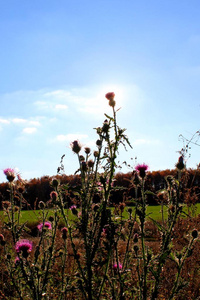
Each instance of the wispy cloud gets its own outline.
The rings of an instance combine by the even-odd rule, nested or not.
[[[10,121],[7,119],[0,118],[0,124],[10,124]]]
[[[68,106],[64,104],[57,104],[56,106],[55,104],[55,109],[60,110],[64,110],[68,109]]]
[[[18,118],[15,118],[11,119],[12,122],[18,124],[26,123],[28,121],[26,119]]]
[[[24,128],[22,132],[26,134],[32,134],[36,132],[37,130],[37,128],[33,127],[27,127],[25,128]]]

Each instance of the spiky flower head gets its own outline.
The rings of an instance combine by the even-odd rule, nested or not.
[[[113,100],[115,96],[115,93],[113,92],[109,92],[104,96],[109,100]]]
[[[149,168],[148,165],[147,165],[143,163],[144,164],[138,164],[135,168],[139,174],[139,175],[141,178],[145,178],[146,174],[146,172],[148,169]]]
[[[0,242],[3,241],[4,241],[4,235],[2,234],[0,234]]]
[[[77,154],[80,152],[82,147],[79,141],[78,140],[74,140],[76,141],[71,142],[70,146],[71,146],[72,151]]]
[[[102,132],[103,132],[107,133],[109,129],[109,123],[107,119],[106,119],[103,124],[102,128]]]
[[[77,206],[76,205],[72,205],[70,208],[71,212],[75,215],[77,216],[78,214]]]
[[[62,237],[64,240],[67,239],[68,228],[67,227],[63,227],[61,230],[62,234]]]
[[[122,265],[119,261],[118,265],[116,262],[113,266],[113,268],[115,272],[118,268],[119,265],[119,270],[121,270],[123,266]]]
[[[93,168],[94,164],[94,162],[91,158],[89,161],[88,159],[88,166],[89,168]]]
[[[15,175],[15,170],[10,168],[7,168],[3,170],[4,174],[9,182],[10,182],[14,181],[16,174]]]
[[[52,182],[53,187],[56,188],[58,187],[60,183],[58,179],[57,178],[53,178],[51,184]]]
[[[115,95],[115,93],[114,92],[110,92],[105,95],[105,96],[109,101],[109,105],[114,108],[114,107],[116,103],[114,99]]]
[[[175,165],[178,170],[182,171],[185,167],[184,160],[183,156],[180,156],[178,160],[178,163]]]
[[[37,225],[38,230],[41,232],[43,229],[43,225],[45,228],[46,229],[50,229],[48,230],[52,229],[52,224],[48,221],[43,222],[45,223],[41,223]]]
[[[17,243],[15,245],[15,249],[17,253],[18,253],[22,252],[22,256],[25,258],[27,258],[29,254],[32,250],[33,246],[32,247],[32,242],[26,239],[24,239],[17,241]]]
[[[93,156],[94,154],[94,156],[96,159],[99,155],[99,151],[94,151]]]
[[[193,229],[192,234],[192,236],[195,240],[198,236],[198,232],[197,229]]]
[[[86,154],[90,154],[91,150],[89,147],[85,147],[84,149]]]
[[[56,201],[58,197],[58,193],[56,191],[52,191],[50,194],[50,198],[54,201]]]

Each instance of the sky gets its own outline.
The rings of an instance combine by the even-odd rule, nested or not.
[[[105,118],[104,113],[113,114],[105,97],[106,92],[115,92],[116,107],[121,109],[116,113],[119,126],[127,129],[126,133],[133,148],[129,148],[127,152],[121,147],[118,158],[120,162],[126,161],[134,168],[136,163],[147,163],[150,171],[157,170],[173,169],[179,157],[178,151],[183,147],[183,141],[179,138],[180,134],[189,139],[200,127],[199,121],[200,107],[200,0],[136,0],[59,0],[55,1],[51,0],[0,0],[0,37],[1,41],[0,54],[0,182],[6,181],[3,171],[6,168],[14,168],[24,179],[39,178],[46,175],[52,176],[56,174],[60,161],[60,157],[65,153],[64,164],[66,174],[73,174],[78,168],[77,156],[71,152],[70,143],[77,138],[85,146],[95,150],[96,135],[94,128],[102,125]],[[191,143],[190,156],[187,162],[187,168],[195,168],[200,161],[200,147]],[[123,166],[122,172],[131,171]],[[200,140],[194,139],[199,145]]]

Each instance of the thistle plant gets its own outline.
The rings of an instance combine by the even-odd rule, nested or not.
[[[109,198],[112,188],[116,165],[116,160],[120,144],[125,145],[126,143],[131,146],[125,134],[125,129],[121,129],[117,124],[117,112],[115,109],[115,93],[107,93],[106,97],[112,110],[112,116],[105,115],[106,119],[101,127],[96,128],[97,137],[96,144],[97,147],[92,154],[91,149],[87,147],[84,149],[85,155],[81,155],[82,145],[76,140],[71,143],[71,147],[78,160],[79,168],[76,173],[80,173],[81,183],[80,189],[75,192],[79,199],[79,216],[75,206],[72,211],[77,217],[74,226],[70,224],[64,210],[65,206],[61,198],[61,192],[58,186],[56,189],[59,195],[59,206],[67,227],[75,258],[77,262],[80,277],[78,280],[79,285],[85,299],[100,299],[105,283],[112,255],[111,254],[115,241],[114,237],[117,226],[112,220],[111,213],[109,209]],[[84,249],[84,259],[81,264],[73,239],[78,229],[79,236],[83,239]],[[94,271],[101,258],[101,263],[103,267],[101,277],[97,278]],[[100,250],[100,245],[102,245],[102,237],[105,232],[108,237],[104,245],[104,249]],[[94,198],[98,198],[98,202],[94,203]],[[106,258],[102,258],[106,253]]]
[[[105,119],[102,126],[95,128],[97,136],[96,143],[96,148],[92,150],[88,147],[83,147],[80,141],[76,140],[71,142],[71,150],[77,157],[78,168],[75,173],[81,181],[75,187],[68,184],[61,184],[57,176],[51,180],[51,190],[48,203],[39,202],[40,216],[37,226],[37,237],[32,237],[26,223],[20,223],[24,200],[23,195],[23,181],[19,176],[20,190],[15,179],[17,175],[13,169],[9,168],[3,171],[9,183],[10,199],[1,203],[7,218],[4,225],[11,238],[0,232],[0,246],[6,257],[6,263],[14,299],[24,300],[29,299],[39,300],[46,299],[57,299],[61,300],[70,299],[101,300],[105,299],[122,300],[131,299],[148,300],[159,299],[161,287],[163,282],[163,271],[170,260],[177,266],[172,287],[168,294],[168,299],[175,299],[179,292],[185,285],[182,272],[187,259],[192,253],[198,234],[196,229],[192,230],[186,246],[177,252],[173,240],[176,225],[184,213],[182,202],[184,196],[182,192],[182,180],[185,167],[184,157],[180,156],[176,165],[178,177],[166,176],[166,188],[158,192],[155,196],[160,198],[162,221],[154,220],[147,212],[147,196],[150,192],[146,188],[149,167],[145,164],[136,165],[129,187],[123,193],[123,198],[112,210],[112,202],[113,192],[119,188],[115,184],[114,178],[117,168],[116,159],[121,146],[131,146],[124,129],[118,126],[115,94],[111,92],[105,95],[111,110],[111,115],[105,114]],[[149,221],[157,227],[159,234],[157,241],[159,248],[155,253],[149,245],[146,232]],[[129,191],[134,186],[133,207],[125,207]],[[58,172],[64,171],[63,154]],[[66,194],[71,195],[70,204],[64,199]],[[124,212],[128,212],[128,217],[124,218]],[[61,229],[59,225],[60,219],[62,223]],[[166,218],[164,212],[168,213]]]

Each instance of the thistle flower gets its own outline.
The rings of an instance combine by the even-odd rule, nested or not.
[[[103,132],[107,133],[109,129],[109,123],[107,119],[106,119],[103,124],[102,129]]]
[[[184,160],[183,156],[180,156],[178,160],[178,163],[175,165],[177,169],[181,170],[180,171],[184,169],[185,167]]]
[[[93,155],[95,156],[93,157],[98,157],[99,156],[99,152],[98,151],[94,151]]]
[[[16,173],[15,175],[15,170],[10,168],[5,169],[3,170],[4,174],[9,182],[10,182],[14,181],[15,177]]]
[[[114,100],[115,94],[114,92],[109,92],[104,96],[109,100]]]
[[[4,235],[2,234],[0,234],[0,242],[3,241],[4,241]]]
[[[74,215],[77,215],[78,214],[77,207],[76,205],[72,205],[70,208],[70,209]]]
[[[62,237],[64,240],[68,238],[67,237],[68,229],[65,227],[64,226],[61,230],[62,234]]]
[[[86,154],[90,154],[91,150],[89,147],[85,147],[85,149],[84,149]]]
[[[53,178],[52,180],[52,184],[54,188],[57,188],[60,183],[58,179],[57,178]]]
[[[43,223],[41,223],[37,225],[38,230],[41,232],[43,228],[43,225],[46,229],[50,229],[48,230],[52,229],[52,226],[50,222],[46,221]]]
[[[198,236],[198,231],[195,229],[194,228],[192,232],[192,236],[195,240]]]
[[[20,258],[18,256],[16,257],[14,263],[15,261],[15,265],[19,264],[20,260]]]
[[[116,103],[114,99],[115,95],[115,93],[114,92],[110,92],[105,95],[105,96],[109,101],[109,105],[114,108],[114,107]]]
[[[94,161],[90,159],[89,161],[88,159],[88,166],[89,168],[93,168],[94,164]]]
[[[29,254],[32,250],[32,242],[28,240],[24,239],[20,240],[15,244],[15,249],[17,253],[18,253],[22,252],[22,256],[25,258],[27,258]]]
[[[50,198],[54,201],[56,201],[58,197],[58,193],[54,191],[53,190],[50,194]]]
[[[140,177],[143,178],[146,176],[146,172],[148,169],[149,168],[148,165],[147,165],[143,163],[144,164],[138,164],[135,168],[138,172]]]
[[[71,142],[70,146],[71,146],[72,151],[77,154],[80,152],[82,147],[79,141],[78,140],[74,140],[76,141]]]
[[[114,271],[116,271],[118,269],[118,265],[119,265],[119,270],[121,270],[123,266],[122,265],[120,262],[117,264],[116,262],[113,266]]]

